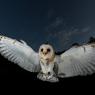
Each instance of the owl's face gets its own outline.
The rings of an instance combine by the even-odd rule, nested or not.
[[[44,44],[40,46],[39,51],[39,57],[44,60],[46,60],[50,62],[51,61],[53,61],[55,55],[54,50],[52,46],[48,44]]]

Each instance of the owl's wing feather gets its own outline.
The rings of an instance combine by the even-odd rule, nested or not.
[[[62,74],[62,72],[65,76],[66,77],[71,77],[79,75],[89,75],[95,73],[95,43],[91,44],[90,44],[79,46],[75,46],[71,48],[62,54],[60,56],[60,63],[58,64],[59,70],[59,72],[57,73]]]
[[[26,70],[32,72],[38,72],[40,68],[39,64],[39,60],[38,53],[37,53],[30,47],[25,43],[27,42],[22,41],[20,42],[14,39],[9,38],[4,36],[0,36],[0,54],[6,58],[10,61],[15,63]]]

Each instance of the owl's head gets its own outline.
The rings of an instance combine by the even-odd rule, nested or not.
[[[46,60],[50,62],[54,60],[55,54],[54,50],[52,46],[48,44],[42,44],[39,49],[39,57],[44,60]]]

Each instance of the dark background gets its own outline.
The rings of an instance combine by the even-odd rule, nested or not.
[[[0,34],[20,40],[21,39],[25,40],[35,51],[38,51],[39,46],[43,43],[48,42],[53,45],[56,51],[62,51],[68,49],[72,44],[76,42],[80,44],[87,43],[89,39],[91,36],[95,37],[95,1],[93,0],[0,0]],[[13,85],[17,83],[19,87],[20,83],[25,84],[26,84],[30,86],[35,89],[38,88],[55,88],[59,89],[62,88],[63,90],[71,88],[78,89],[79,86],[81,86],[80,90],[86,87],[88,89],[95,85],[95,76],[94,74],[90,76],[84,77],[77,77],[64,79],[60,79],[60,83],[51,83],[43,82],[37,79],[36,77],[36,73],[34,74],[24,70],[18,66],[10,62],[6,59],[1,56],[0,57],[0,75],[1,83],[8,83],[7,87],[8,86],[12,83]]]

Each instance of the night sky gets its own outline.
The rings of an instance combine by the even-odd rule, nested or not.
[[[78,42],[79,43],[83,43],[87,42],[89,37],[91,36],[95,36],[95,12],[95,1],[87,0],[10,0],[0,0],[0,33],[3,35],[8,36],[14,38],[18,40],[22,39],[26,41],[33,49],[37,51],[39,47],[42,43],[48,42],[53,45],[56,51],[60,51],[70,47],[72,43]]]

